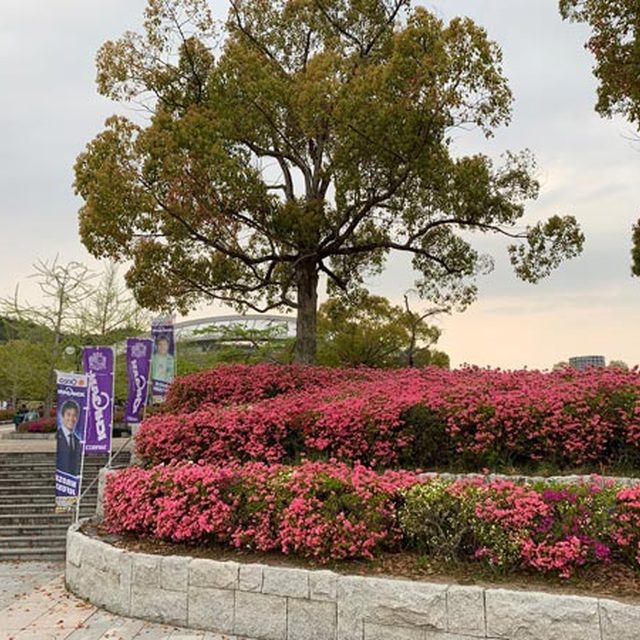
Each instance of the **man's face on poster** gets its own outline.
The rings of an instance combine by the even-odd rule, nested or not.
[[[168,354],[169,344],[168,340],[165,338],[160,338],[157,342],[157,348],[156,346],[157,354],[163,356],[164,356]]]
[[[78,410],[74,407],[68,407],[63,410],[61,418],[63,426],[68,433],[72,433],[77,423],[78,419]]]

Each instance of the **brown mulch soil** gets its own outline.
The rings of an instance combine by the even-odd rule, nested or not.
[[[313,569],[330,569],[340,574],[400,577],[420,581],[505,588],[517,590],[534,590],[555,593],[605,597],[611,597],[640,605],[640,572],[620,563],[594,566],[582,570],[576,575],[569,579],[524,572],[502,574],[480,565],[471,563],[462,563],[452,566],[428,560],[413,552],[388,553],[373,561],[336,561],[323,564],[307,559],[287,556],[277,553],[266,553],[234,549],[213,545],[205,546],[178,544],[151,539],[145,539],[109,534],[100,524],[88,523],[81,530],[86,534],[127,550],[158,555],[188,555],[193,557],[245,563],[257,563]]]

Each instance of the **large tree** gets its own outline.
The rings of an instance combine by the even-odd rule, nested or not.
[[[410,0],[230,0],[229,18],[220,30],[211,18],[206,0],[149,0],[143,34],[126,33],[119,41],[105,43],[98,54],[98,89],[105,96],[144,105],[149,120],[113,116],[77,160],[75,186],[84,201],[79,218],[83,242],[94,255],[132,263],[126,277],[139,302],[151,308],[187,310],[206,299],[260,311],[289,306],[297,311],[296,360],[314,362],[318,279],[326,276],[331,293],[361,288],[365,276],[381,271],[390,252],[409,253],[418,276],[417,289],[434,304],[463,307],[475,297],[474,277],[488,268],[490,261],[470,245],[471,232],[502,234],[517,240],[508,247],[518,276],[534,283],[564,259],[578,254],[584,240],[574,218],[557,216],[528,228],[522,224],[525,203],[539,192],[530,155],[507,153],[499,167],[484,155],[456,156],[454,138],[472,127],[488,136],[509,120],[511,95],[501,69],[501,51],[471,19],[455,19],[446,24],[422,7],[412,8]]]
[[[599,83],[597,93],[596,111],[606,118],[621,114],[640,129],[640,3],[636,0],[560,0],[559,6],[563,18],[575,22],[583,22],[590,25],[592,32],[585,46],[595,56],[595,66],[593,72]],[[632,273],[640,278],[640,218],[633,229],[632,240]]]

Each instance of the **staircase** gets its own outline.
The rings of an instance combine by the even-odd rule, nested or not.
[[[73,521],[75,513],[55,513],[55,452],[17,453],[0,453],[0,560],[63,560],[65,556],[66,530]],[[85,457],[84,469],[83,490],[97,477],[99,469],[107,464],[107,456]],[[97,480],[81,501],[80,518],[89,517],[95,513],[97,498]],[[113,466],[123,466],[129,463],[129,452],[123,451],[113,462]]]

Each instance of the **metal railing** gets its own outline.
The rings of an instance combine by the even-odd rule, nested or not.
[[[112,469],[114,468],[113,464],[115,460],[131,442],[135,438],[131,434],[115,453],[110,452],[108,461],[104,468],[108,469]],[[75,523],[79,522],[79,516],[81,503],[83,499],[98,481],[100,476],[98,471],[98,475],[93,479],[89,485],[85,487],[78,498],[76,509]]]

